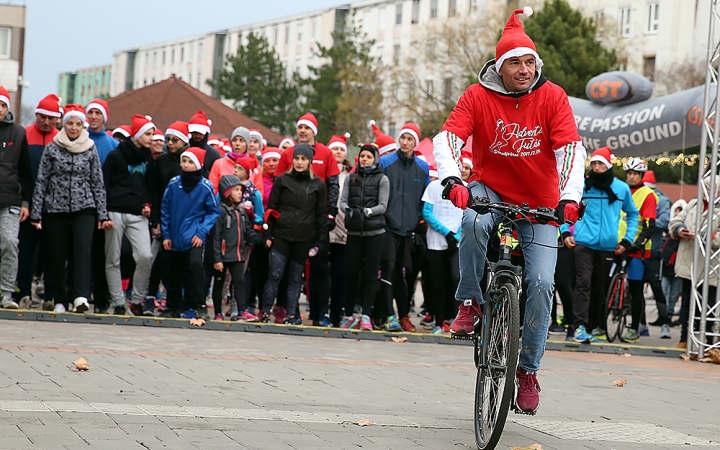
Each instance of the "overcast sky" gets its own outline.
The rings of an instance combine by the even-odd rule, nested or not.
[[[25,4],[27,8],[25,59],[24,77],[30,82],[30,88],[23,91],[23,104],[35,106],[41,98],[57,89],[58,74],[96,65],[111,64],[113,52],[139,46],[271,19],[348,3],[341,0],[127,0],[120,1],[108,0],[0,0],[0,3]]]

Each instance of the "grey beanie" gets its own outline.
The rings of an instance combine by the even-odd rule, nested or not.
[[[243,138],[248,146],[249,146],[251,139],[249,130],[247,128],[240,126],[233,130],[230,140],[233,141],[234,137],[239,136]]]
[[[234,175],[226,175],[221,177],[219,185],[219,192],[222,198],[229,198],[229,192],[225,192],[232,188],[238,185],[242,185],[240,179]]]
[[[293,158],[296,156],[301,155],[305,156],[308,160],[312,161],[315,152],[314,148],[310,145],[306,143],[300,143],[294,147],[293,154]]]

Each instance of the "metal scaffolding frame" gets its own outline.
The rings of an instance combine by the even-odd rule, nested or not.
[[[701,137],[698,180],[698,190],[697,205],[703,205],[704,199],[714,199],[707,202],[707,214],[698,214],[696,219],[693,263],[691,271],[692,288],[689,315],[687,349],[687,355],[696,354],[700,360],[712,348],[720,348],[720,304],[717,300],[717,293],[720,289],[716,289],[715,298],[709,298],[709,281],[713,278],[720,281],[720,248],[713,248],[713,236],[718,230],[712,227],[714,221],[720,217],[720,197],[717,193],[720,188],[720,177],[718,177],[718,161],[720,122],[717,118],[718,100],[718,67],[720,60],[720,0],[710,0],[710,7],[705,87],[703,108],[704,114],[703,122],[704,132]],[[709,177],[709,187],[703,181]],[[708,159],[708,149],[710,150],[709,163],[705,164]],[[699,266],[700,258],[703,258],[703,265]],[[714,219],[703,221],[704,217]]]

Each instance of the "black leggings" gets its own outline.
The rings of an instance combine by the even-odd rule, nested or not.
[[[443,321],[453,319],[457,311],[455,296],[460,277],[459,270],[459,254],[457,248],[453,250],[427,250],[427,270],[424,276],[426,285],[428,287],[427,298],[432,298],[432,309],[436,326],[442,326]]]
[[[269,314],[278,292],[281,279],[286,271],[288,276],[287,299],[287,313],[291,316],[299,316],[298,301],[301,289],[302,277],[311,242],[289,242],[275,237],[270,250],[269,265],[269,272],[263,295],[263,312]]]
[[[346,289],[345,316],[353,315],[355,300],[355,295],[350,294],[356,291],[362,273],[362,314],[370,316],[376,296],[378,287],[377,275],[384,250],[385,234],[374,236],[358,236],[348,235],[346,247],[347,280]]]
[[[72,298],[83,297],[90,299],[91,293],[91,257],[92,239],[87,236],[92,236],[97,223],[95,209],[87,209],[72,213],[44,213],[42,223],[47,239],[49,265],[54,295],[55,303],[67,306],[69,300],[69,294]],[[73,266],[67,269],[72,275],[72,292],[68,292],[67,280],[66,263]]]
[[[628,285],[631,298],[631,309],[632,321],[631,328],[636,331],[638,331],[639,327],[645,307],[645,301],[643,292],[645,281],[639,280],[628,280]]]
[[[245,296],[245,262],[231,262],[227,263],[223,263],[223,271],[214,270],[214,283],[212,293],[215,314],[222,314],[222,308],[223,290],[226,273],[229,271],[231,275],[233,289],[238,308],[238,313],[242,313],[247,307]]]

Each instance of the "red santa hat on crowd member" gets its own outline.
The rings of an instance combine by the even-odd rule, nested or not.
[[[248,175],[248,176],[252,174],[253,174],[253,163],[255,163],[258,161],[253,161],[253,158],[249,157],[239,157],[241,158],[236,158],[238,159],[234,161],[234,165],[238,164],[242,166],[246,171]]]
[[[65,125],[69,119],[74,118],[79,118],[84,124],[86,119],[86,115],[82,105],[76,104],[68,104],[65,108],[65,114],[62,119],[62,125]]]
[[[522,9],[515,10],[511,15],[496,46],[495,58],[496,56],[495,68],[499,71],[504,61],[510,58],[518,57],[526,55],[533,55],[536,60],[536,67],[538,70],[542,68],[543,62],[537,53],[535,45],[531,38],[525,32],[522,24],[517,16],[521,14],[530,17],[533,13],[533,9],[527,6]]]
[[[333,135],[328,143],[327,147],[332,149],[334,147],[338,146],[343,148],[347,152],[348,148],[347,147],[347,141],[351,136],[350,132],[345,132],[343,136]]]
[[[265,147],[265,148],[262,153],[262,159],[263,163],[266,159],[272,158],[276,158],[279,159],[281,156],[280,150],[279,148],[269,147]]]
[[[285,143],[290,143],[292,148],[293,147],[296,145],[296,141],[293,138],[289,137],[284,137],[286,138],[282,139],[280,143],[278,148],[282,148]]]
[[[152,121],[152,117],[147,115],[146,116],[140,115],[133,115],[131,128],[130,135],[133,140],[137,140],[146,132],[151,129],[158,129]]]
[[[166,135],[171,135],[177,137],[185,143],[187,144],[189,141],[188,123],[181,121],[176,121],[170,125],[166,131]]]
[[[461,153],[461,162],[462,164],[466,164],[472,169],[473,167],[472,156],[471,152],[464,150]]]
[[[209,146],[210,145],[216,147],[220,145],[221,143],[220,139],[216,136],[215,135],[211,135],[207,142]]]
[[[642,181],[645,185],[651,188],[656,188],[656,179],[653,170],[647,170],[643,176]]]
[[[126,138],[129,138],[130,136],[131,127],[127,125],[120,125],[119,127],[115,128],[112,132],[113,135],[118,134],[120,134]]]
[[[263,145],[264,140],[262,135],[258,130],[254,129],[250,129],[249,132],[251,139],[253,138],[257,139],[262,149]]]
[[[202,110],[198,110],[196,114],[193,116],[189,122],[188,128],[190,133],[197,132],[203,134],[210,134],[210,126],[212,125],[212,121],[208,118]]]
[[[11,106],[9,91],[8,93],[7,89],[3,86],[0,86],[0,102],[4,102],[7,106],[9,110]]]
[[[398,140],[403,134],[407,133],[414,137],[416,147],[420,142],[420,130],[418,125],[412,122],[408,122],[403,126],[398,134]]]
[[[157,140],[165,142],[165,137],[162,131],[158,129],[156,129],[154,134],[153,137],[153,141],[157,141]]]
[[[195,165],[197,170],[201,170],[203,166],[202,161],[204,161],[205,156],[206,152],[204,149],[197,147],[190,147],[181,154],[181,158],[183,157],[187,157],[192,160]]]
[[[35,114],[41,114],[46,115],[52,117],[60,118],[62,115],[61,99],[54,94],[50,94],[40,100],[35,110]]]
[[[220,142],[220,147],[224,153],[230,152],[232,149],[231,144],[229,139],[223,138]]]
[[[591,157],[590,162],[597,161],[604,163],[609,170],[612,169],[612,163],[611,163],[613,156],[609,147],[601,147],[594,151]]]
[[[299,119],[296,126],[305,125],[311,128],[311,129],[316,136],[318,133],[318,123],[316,118],[311,112],[307,112]]]
[[[93,109],[100,111],[103,116],[105,122],[107,122],[109,117],[109,108],[107,102],[101,99],[96,99],[87,105],[86,110],[88,112]]]
[[[377,126],[375,120],[370,120],[369,125],[372,129],[376,137],[375,139],[375,143],[378,147],[378,155],[381,156],[386,153],[397,150],[397,144],[395,140],[390,136],[382,132]]]
[[[434,165],[430,165],[429,168],[429,176],[431,177],[438,178],[439,174],[438,173],[437,167]]]

